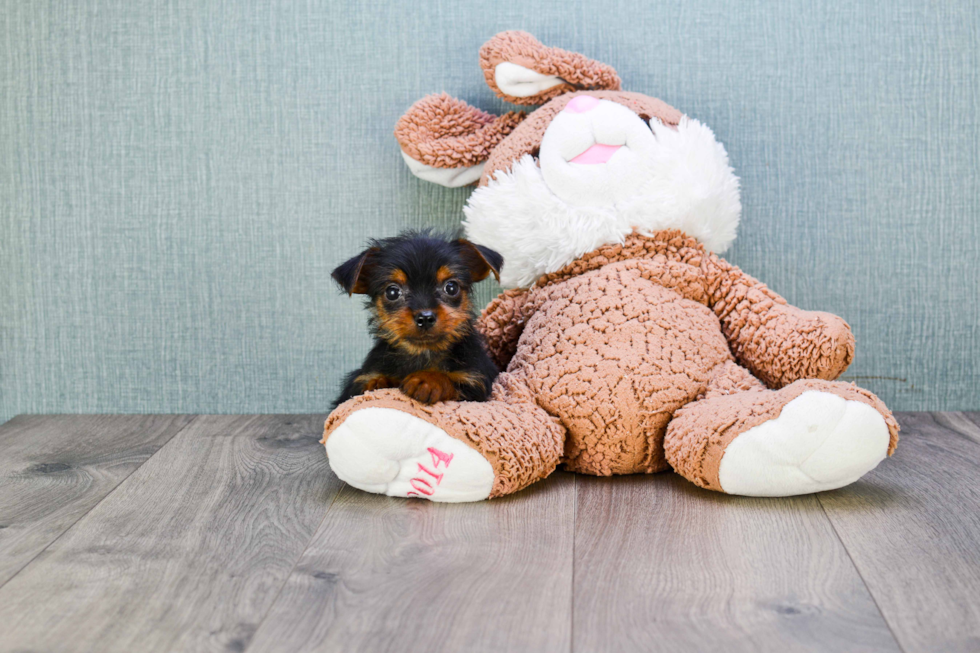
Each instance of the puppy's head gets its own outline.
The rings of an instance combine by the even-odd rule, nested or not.
[[[368,296],[368,308],[373,312],[372,324],[380,338],[412,354],[446,350],[469,332],[473,315],[470,294],[472,285],[492,274],[498,279],[503,258],[494,251],[462,239],[452,240],[441,238],[426,232],[412,232],[391,238],[372,241],[370,247],[333,270],[332,276],[348,294],[364,294]]]

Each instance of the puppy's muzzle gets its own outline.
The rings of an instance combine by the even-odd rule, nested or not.
[[[417,328],[424,331],[428,330],[434,326],[436,322],[436,317],[433,311],[429,310],[423,310],[415,314],[414,318],[414,322]]]

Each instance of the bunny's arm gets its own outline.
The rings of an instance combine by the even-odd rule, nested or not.
[[[528,300],[529,292],[524,289],[511,289],[502,293],[487,305],[477,322],[477,330],[484,336],[490,356],[501,371],[505,370],[515,353],[526,322],[533,310]]]
[[[854,338],[849,326],[841,317],[828,313],[802,310],[789,304],[780,296],[735,266],[712,254],[704,259],[702,265],[707,281],[709,305],[721,322],[724,334],[737,361],[771,388],[780,388],[800,379],[836,379],[846,370],[854,356]]]

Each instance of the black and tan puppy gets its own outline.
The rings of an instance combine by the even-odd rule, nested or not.
[[[391,238],[372,241],[368,249],[339,266],[331,275],[348,294],[364,294],[368,296],[369,323],[376,342],[361,367],[346,376],[345,386],[334,406],[369,390],[398,387],[408,396],[427,404],[449,400],[485,401],[498,370],[487,354],[482,337],[474,328],[474,315],[470,295],[472,285],[492,273],[497,279],[503,258],[494,251],[461,239],[449,240],[437,237],[428,232],[411,232]]]

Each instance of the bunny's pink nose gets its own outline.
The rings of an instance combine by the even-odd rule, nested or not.
[[[594,97],[586,95],[582,95],[574,98],[566,105],[565,110],[574,113],[584,113],[594,108],[599,104],[600,100]]]

